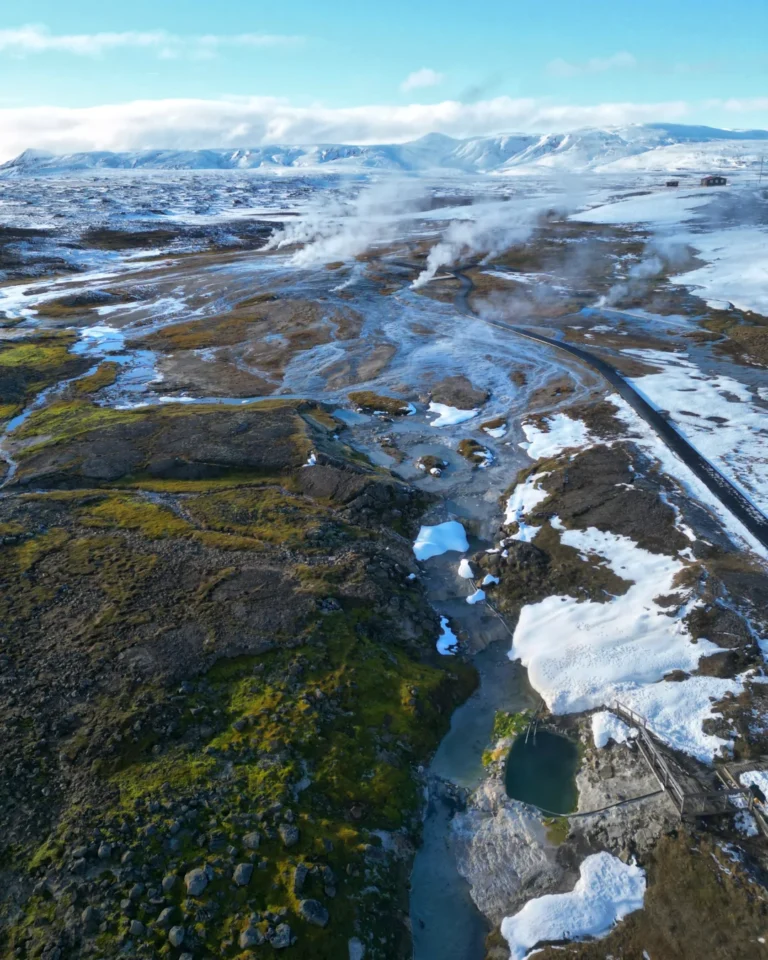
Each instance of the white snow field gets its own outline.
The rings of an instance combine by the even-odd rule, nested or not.
[[[698,257],[708,262],[704,266],[675,277],[676,282],[689,286],[703,299],[720,303],[721,308],[731,304],[738,309],[768,316],[768,230],[757,227],[738,227],[693,234],[684,238],[698,250]]]
[[[421,526],[413,547],[414,554],[418,560],[426,560],[444,553],[454,551],[462,553],[468,550],[469,546],[464,528],[458,521],[449,521],[441,524]]]
[[[655,408],[667,411],[676,426],[689,442],[763,511],[768,510],[768,414],[755,404],[755,395],[741,382],[724,375],[708,377],[685,354],[643,350],[629,350],[624,352],[650,360],[654,366],[663,366],[663,371],[630,380],[636,388]]]
[[[715,645],[703,639],[694,644],[680,616],[670,618],[668,609],[656,604],[656,598],[675,592],[675,578],[686,566],[681,560],[644,550],[625,537],[591,528],[584,530],[562,530],[560,541],[599,561],[631,584],[626,593],[601,604],[565,596],[551,596],[522,608],[514,635],[510,657],[521,660],[527,666],[531,683],[554,713],[578,712],[609,704],[613,699],[644,684],[654,683],[675,669],[695,670],[701,657],[718,651]]]
[[[596,938],[608,933],[613,926],[629,914],[643,907],[646,885],[645,870],[633,864],[626,864],[605,851],[587,857],[580,866],[580,876],[573,890],[568,893],[546,895],[530,901],[516,914],[501,921],[501,932],[510,947],[510,960],[524,960],[536,944],[551,941],[576,940],[586,937]]]

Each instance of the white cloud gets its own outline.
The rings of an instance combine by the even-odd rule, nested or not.
[[[403,142],[435,131],[459,137],[514,131],[557,131],[655,121],[682,121],[689,113],[689,104],[677,101],[647,104],[609,103],[586,106],[557,105],[542,100],[501,97],[468,104],[449,100],[434,104],[378,105],[345,108],[297,107],[277,98],[252,97],[211,100],[178,99],[148,100],[80,108],[44,107],[0,108],[0,159],[7,159],[30,147],[60,153],[87,150],[130,150],[148,148],[238,147],[280,143],[296,144],[325,142],[360,143]]]
[[[637,60],[630,52],[622,51],[605,58],[593,58],[583,63],[572,63],[559,58],[552,61],[548,64],[548,72],[558,77],[571,77],[584,74],[591,74],[604,72],[615,69],[629,69],[637,67]]]
[[[401,91],[406,92],[414,89],[432,87],[441,84],[445,78],[443,74],[437,72],[429,68],[423,68],[411,73],[403,82],[400,87]]]
[[[18,28],[0,29],[0,53],[5,53],[18,57],[55,52],[62,52],[80,56],[99,57],[110,51],[121,48],[150,50],[162,57],[189,55],[196,57],[213,56],[220,48],[233,46],[264,47],[291,46],[302,42],[302,37],[251,33],[235,35],[200,35],[184,36],[170,33],[164,30],[116,32],[104,32],[85,34],[54,34],[47,27],[40,25],[26,25]]]

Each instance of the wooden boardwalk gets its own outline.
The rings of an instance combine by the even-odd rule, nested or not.
[[[609,709],[624,722],[637,731],[636,741],[638,748],[656,777],[660,785],[669,795],[678,809],[682,820],[734,814],[740,809],[745,809],[754,814],[763,833],[768,837],[768,824],[755,806],[753,794],[741,786],[733,776],[719,776],[724,788],[710,791],[690,789],[695,782],[682,771],[672,759],[663,752],[661,745],[650,730],[646,719],[615,699]]]

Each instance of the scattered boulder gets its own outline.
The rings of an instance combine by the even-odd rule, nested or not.
[[[168,940],[173,947],[180,947],[184,940],[186,932],[184,926],[173,926],[168,933]]]
[[[252,863],[240,863],[235,868],[233,874],[233,881],[239,886],[246,886],[250,881],[254,868]]]
[[[260,834],[254,830],[243,837],[243,844],[246,849],[251,850],[255,850],[259,848],[260,840]]]
[[[290,926],[286,923],[280,923],[277,927],[271,939],[271,944],[274,949],[282,949],[291,945],[294,941]]]
[[[294,847],[299,841],[299,829],[293,824],[284,823],[279,826],[278,830],[283,843],[286,848]]]
[[[313,899],[301,900],[299,906],[299,913],[302,918],[308,922],[316,926],[323,927],[327,925],[329,918],[328,910],[318,901]]]
[[[246,929],[241,932],[239,939],[239,945],[241,949],[248,949],[259,946],[264,943],[265,938],[261,931],[257,927],[249,925]],[[273,939],[273,946],[275,945]]]
[[[198,896],[203,893],[208,884],[208,876],[205,870],[200,868],[195,868],[186,874],[184,880],[188,894],[191,896]]]

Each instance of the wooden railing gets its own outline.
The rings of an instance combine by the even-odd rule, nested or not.
[[[701,817],[722,814],[733,814],[738,808],[747,809],[755,816],[762,831],[768,836],[768,824],[760,811],[756,808],[753,795],[739,784],[726,768],[729,780],[718,773],[726,788],[715,792],[686,790],[672,769],[669,762],[657,745],[650,730],[647,719],[614,699],[610,708],[613,713],[638,731],[636,741],[640,751],[663,789],[669,794],[679,811],[681,817]],[[734,803],[738,797],[741,802]]]

